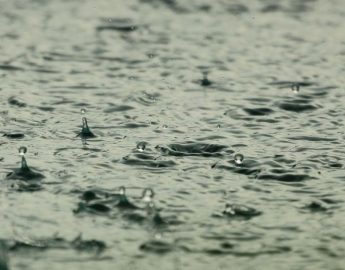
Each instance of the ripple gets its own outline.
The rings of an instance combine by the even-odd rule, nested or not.
[[[46,177],[42,174],[33,170],[28,168],[23,170],[22,168],[14,168],[13,171],[7,174],[6,179],[11,180],[21,180],[25,181],[36,180],[40,180]]]
[[[98,32],[105,31],[111,31],[128,32],[132,32],[137,30],[138,29],[138,25],[135,25],[130,19],[112,18],[104,18],[102,19],[103,23],[102,25],[96,27],[96,29]]]
[[[24,107],[28,106],[27,105],[26,103],[20,101],[14,97],[10,97],[8,100],[8,103],[11,105],[23,108]]]
[[[19,240],[14,240],[6,241],[6,246],[10,252],[24,252],[22,251],[28,252],[29,250],[34,251],[36,250],[39,251],[51,249],[74,249],[81,252],[86,252],[98,254],[102,252],[106,249],[106,245],[104,242],[97,240],[83,240],[81,235],[72,240],[73,241],[68,241],[63,238],[55,236],[51,238],[37,239]]]
[[[2,136],[10,139],[20,139],[24,138],[24,134],[22,133],[4,133],[6,134],[2,134],[4,135]]]
[[[245,205],[231,203],[227,203],[224,211],[220,214],[214,214],[213,217],[220,218],[220,217],[229,219],[238,220],[248,220],[261,215],[262,213],[263,212],[259,211],[252,207],[249,207]]]
[[[279,108],[280,108],[287,111],[300,112],[310,111],[318,109],[318,107],[314,105],[303,103],[294,103],[293,101],[291,102],[286,102],[280,103]]]
[[[6,65],[2,64],[1,66],[0,64],[0,70],[11,71],[21,71],[25,70],[23,68],[11,65]]]
[[[226,9],[229,13],[236,15],[242,14],[248,12],[249,12],[249,10],[248,6],[247,6],[243,4],[231,4],[227,6]]]
[[[112,105],[111,107],[104,109],[104,112],[107,113],[119,112],[124,111],[133,110],[134,108],[134,107],[127,105]]]
[[[121,162],[124,164],[134,166],[142,166],[150,168],[168,168],[176,166],[175,162],[171,160],[163,160],[160,158],[151,155],[138,153],[136,154],[132,154],[122,158]]]
[[[316,179],[306,174],[302,174],[286,173],[277,174],[273,173],[269,174],[263,173],[261,174],[259,174],[257,178],[259,179],[266,180],[275,180],[283,182],[299,182],[307,180]]]
[[[140,245],[139,249],[146,252],[151,252],[159,254],[162,254],[167,253],[173,251],[174,247],[172,244],[166,242],[155,240],[151,240]]]
[[[212,157],[220,157],[224,155],[223,150],[224,150],[229,147],[224,145],[212,144],[207,144],[191,142],[185,142],[187,143],[175,144],[170,144],[166,147],[162,146],[156,146],[156,149],[160,151],[165,155],[176,156],[191,156]],[[232,153],[234,151],[229,150],[228,153]]]
[[[246,109],[242,109],[250,115],[255,116],[261,116],[268,115],[274,112],[272,111],[274,110],[272,110],[268,108],[255,108],[249,109],[251,108],[244,108]]]

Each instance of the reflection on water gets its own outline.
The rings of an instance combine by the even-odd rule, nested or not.
[[[1,185],[0,192],[0,269],[113,269],[270,269],[342,269],[342,259],[345,251],[344,216],[344,90],[343,64],[344,60],[343,1],[295,0],[212,1],[148,0],[122,1],[78,1],[0,0],[0,98],[0,120],[2,127],[0,142]],[[14,153],[20,148],[20,157]]]

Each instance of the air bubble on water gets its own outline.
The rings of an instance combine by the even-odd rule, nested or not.
[[[19,149],[19,154],[22,156],[24,156],[27,151],[27,148],[25,146],[21,146]]]
[[[300,91],[300,85],[297,83],[293,84],[292,83],[291,90],[292,92],[296,94]]]
[[[234,160],[235,164],[240,165],[243,163],[244,157],[242,154],[237,154],[234,156]]]
[[[144,142],[139,142],[137,145],[137,149],[139,152],[143,152],[144,151],[146,147],[146,143]]]

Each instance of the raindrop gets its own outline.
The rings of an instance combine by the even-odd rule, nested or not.
[[[22,156],[24,156],[27,151],[27,148],[25,146],[21,146],[19,149],[19,154]]]
[[[142,200],[146,203],[148,203],[148,204],[153,202],[154,192],[151,188],[148,188],[144,189],[142,196]]]
[[[212,84],[210,80],[207,78],[208,72],[204,71],[203,74],[203,78],[200,82],[201,85],[204,86],[210,86]]]
[[[249,219],[262,214],[261,211],[259,211],[253,208],[238,204],[231,204],[227,203],[225,207],[225,210],[222,212],[224,216],[231,217],[236,217],[240,218]]]
[[[244,157],[243,155],[238,153],[238,155],[237,153],[234,157],[234,161],[236,165],[241,165],[243,163]]]
[[[225,207],[225,211],[224,209],[223,214],[228,215],[235,215],[236,213],[234,208],[233,205],[227,203]]]
[[[81,108],[82,120],[82,129],[80,133],[77,135],[84,139],[91,138],[97,137],[91,132],[91,131],[88,125],[88,123],[87,119],[84,115],[86,114],[86,110],[84,107],[82,110]]]
[[[147,143],[145,142],[139,142],[136,147],[138,148],[136,149],[140,152],[143,152],[145,150]]]
[[[35,179],[41,179],[45,177],[40,173],[34,171],[30,169],[28,165],[25,157],[25,153],[27,152],[27,148],[23,146],[22,145],[19,149],[19,153],[21,157],[21,164],[20,168],[15,169],[6,176],[7,179],[13,179],[26,180],[24,181]]]
[[[126,196],[126,188],[123,186],[122,185],[119,189],[119,194],[124,196],[125,194]]]
[[[119,195],[120,195],[118,199],[117,206],[118,207],[124,209],[137,209],[138,207],[134,205],[134,204],[129,201],[126,195],[126,188],[123,186],[122,185],[119,189]]]
[[[291,90],[292,92],[296,94],[300,91],[300,85],[297,83],[293,84],[292,83]]]

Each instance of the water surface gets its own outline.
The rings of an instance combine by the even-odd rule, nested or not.
[[[342,0],[228,1],[172,1],[168,0],[104,1],[84,1],[0,0],[0,116],[1,126],[0,149],[1,178],[0,187],[0,268],[7,264],[10,269],[62,269],[230,269],[343,269],[345,248],[344,191],[344,78],[345,34],[343,30],[344,4]],[[30,167],[45,178],[32,181],[7,179],[6,175],[21,165],[17,149],[23,145],[29,149],[25,156]],[[154,201],[159,218],[149,213],[140,197],[144,188],[154,189]],[[82,111],[83,107],[94,138],[80,138]],[[140,209],[117,204],[120,186],[126,187],[127,200]],[[245,156],[241,165],[234,162],[236,152]]]

